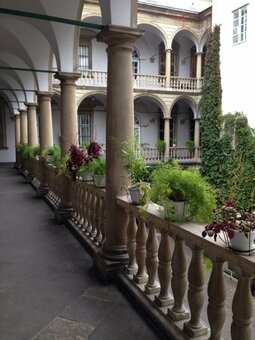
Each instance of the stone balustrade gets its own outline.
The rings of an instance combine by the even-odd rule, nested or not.
[[[170,77],[170,85],[167,85],[166,76],[160,75],[134,74],[133,75],[133,84],[134,88],[139,89],[165,90],[192,92],[196,92],[201,91],[203,83],[203,78],[199,78],[183,77],[174,76]],[[79,69],[78,71],[81,75],[79,79],[75,82],[77,86],[106,87],[107,85],[107,72],[87,69]],[[59,80],[53,77],[53,85],[58,85],[60,84]]]
[[[146,207],[135,206],[130,204],[128,196],[117,197],[117,203],[123,210],[123,214],[128,217],[128,225],[120,226],[127,234],[127,249],[129,257],[129,261],[119,278],[126,290],[129,291],[153,321],[160,326],[163,332],[175,339],[220,339],[226,336],[234,340],[246,339],[250,340],[254,338],[253,329],[251,325],[253,310],[253,305],[250,287],[251,279],[255,274],[255,256],[242,256],[233,252],[221,241],[214,242],[212,238],[202,238],[201,233],[204,226],[194,222],[173,223],[164,219],[162,215],[162,207],[152,204]],[[72,214],[69,221],[84,239],[93,244],[92,251],[97,252],[105,242],[105,191],[79,179],[75,183],[70,181],[66,182],[70,190],[70,201],[72,205]],[[62,177],[53,166],[46,165],[44,176],[40,169],[42,162],[38,160],[32,160],[28,168],[33,171],[38,184],[43,180],[47,179],[48,191],[45,197],[55,208],[60,206],[63,193]],[[233,297],[229,297],[226,287],[226,277],[223,269],[227,266],[237,275],[237,285]],[[205,255],[211,260],[212,266],[208,283],[205,277],[203,261]],[[232,321],[226,323],[226,301],[232,300]],[[205,319],[205,309],[208,315]]]
[[[224,273],[224,263],[228,263],[228,265],[238,275],[238,281],[232,304],[232,323],[228,333],[232,339],[253,339],[251,321],[253,308],[250,287],[250,279],[255,273],[255,256],[240,256],[226,248],[225,244],[201,237],[203,226],[193,222],[174,224],[160,217],[163,213],[157,205],[151,205],[145,209],[130,204],[127,197],[118,197],[117,202],[129,216],[128,231],[127,230],[129,262],[125,269],[126,275],[131,282],[126,287],[135,285],[139,291],[137,295],[138,300],[142,295],[152,302],[152,308],[158,308],[168,321],[180,330],[178,339],[194,338],[207,339],[221,339],[226,315],[226,287]],[[207,295],[205,291],[205,278],[203,266],[203,252],[212,262],[212,269],[207,289]],[[201,314],[206,304],[209,327],[201,318]]]

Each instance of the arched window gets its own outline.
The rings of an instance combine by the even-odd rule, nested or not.
[[[165,51],[165,45],[162,41],[159,45],[158,50],[159,48],[159,75],[165,75],[166,56]]]
[[[135,47],[132,55],[132,69],[134,74],[139,74],[140,72],[140,56],[138,51]]]
[[[140,120],[135,114],[134,121],[134,133],[135,141],[139,146],[141,142],[141,131]]]
[[[179,46],[177,42],[173,41],[172,45],[171,58],[171,76],[178,76],[179,71],[178,67],[179,63]]]

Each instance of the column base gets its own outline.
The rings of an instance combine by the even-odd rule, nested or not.
[[[59,207],[55,209],[55,220],[56,220],[58,224],[62,224],[66,222],[71,216],[73,212],[73,208],[70,206],[64,206],[60,205]]]
[[[94,267],[99,274],[100,276],[106,284],[116,280],[117,276],[122,272],[125,266],[128,262],[128,259],[125,264],[125,262],[116,261],[112,261],[102,257],[100,250],[98,253],[94,253],[93,258]]]
[[[49,188],[48,185],[46,185],[40,184],[36,191],[36,196],[39,198],[41,198],[45,196],[49,192]]]
[[[35,176],[36,175],[34,175],[30,173],[28,173],[25,177],[25,183],[30,184],[31,184]]]
[[[185,309],[182,310],[184,311],[178,312],[172,310],[174,309],[170,309],[168,308],[167,316],[171,319],[171,320],[176,321],[184,320],[190,318],[190,313]]]
[[[197,336],[207,335],[208,331],[208,329],[206,325],[204,323],[200,322],[200,327],[196,328],[192,327],[189,322],[185,322],[187,323],[184,323],[184,327],[183,329],[186,334],[192,338],[199,337]]]

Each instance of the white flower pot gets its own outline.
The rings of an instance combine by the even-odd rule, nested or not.
[[[87,172],[84,172],[81,174],[83,181],[87,182],[92,181],[93,181],[93,177],[91,173]]]
[[[173,206],[175,211],[175,215],[179,217],[183,217],[187,216],[188,210],[188,205],[186,201],[173,201]]]
[[[141,193],[141,189],[139,187],[131,186],[129,187],[128,188],[128,189],[132,203],[136,205],[139,205],[140,203]]]
[[[101,188],[105,188],[106,184],[106,176],[104,175],[93,175],[94,185],[97,187]]]
[[[235,231],[234,232],[234,236],[231,240],[230,238],[230,247],[235,250],[242,252],[248,252],[255,249],[255,242],[254,244],[255,238],[255,231],[251,231],[251,232],[247,234],[247,238],[246,236],[243,232]]]

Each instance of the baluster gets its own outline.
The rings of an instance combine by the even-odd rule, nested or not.
[[[138,267],[137,273],[135,274],[133,279],[136,283],[140,284],[142,283],[146,283],[148,279],[148,276],[146,272],[146,265],[145,267],[146,261],[146,247],[147,233],[145,223],[141,218],[139,218],[137,234],[136,235],[136,241],[137,245],[136,250],[136,259]]]
[[[171,282],[174,299],[174,305],[172,309],[168,309],[168,315],[172,320],[176,321],[185,319],[189,318],[190,314],[184,307],[183,302],[187,287],[187,280],[186,259],[184,251],[184,240],[176,236],[175,242],[175,246],[172,259],[172,278]]]
[[[212,259],[213,261],[213,268],[210,277],[208,285],[208,305],[207,310],[209,325],[210,323],[211,332],[209,340],[221,340],[221,332],[225,321],[226,315],[225,305],[226,293],[226,288],[225,281],[223,273],[223,267],[224,261],[217,257]]]
[[[95,216],[94,220],[95,226],[95,233],[94,240],[97,245],[99,245],[99,242],[101,238],[100,225],[100,210],[101,208],[100,195],[98,192],[96,195],[95,212],[94,216]]]
[[[91,188],[88,189],[87,207],[87,222],[86,235],[89,235],[92,229],[91,220],[91,216],[92,212],[91,211],[91,207],[92,195]]]
[[[73,215],[75,218],[75,224],[78,225],[79,223],[80,216],[79,213],[79,204],[78,206],[79,200],[79,186],[78,182],[74,183],[76,184],[72,183],[72,199],[71,197],[72,205],[74,210]]]
[[[192,257],[189,268],[188,273],[189,286],[188,295],[188,300],[191,314],[191,318],[188,322],[184,324],[184,330],[190,337],[195,337],[207,334],[207,327],[201,322],[200,318],[204,301],[204,274],[202,260],[202,249],[196,246],[192,247]]]
[[[93,240],[96,234],[95,218],[96,212],[95,208],[96,204],[97,197],[94,189],[91,193],[92,193],[92,198],[90,202],[90,207],[91,215],[90,213],[91,218],[90,219],[91,223],[91,227],[90,238]]]
[[[101,210],[102,210],[100,222],[101,238],[100,246],[101,244],[102,246],[105,241],[105,196],[103,196],[102,199]]]
[[[155,303],[161,307],[164,307],[169,305],[173,302],[173,298],[169,292],[169,286],[171,278],[171,253],[170,240],[168,234],[166,230],[162,230],[161,234],[161,238],[158,255],[159,259],[159,262],[158,273],[161,289],[159,294],[155,298]]]
[[[158,243],[156,231],[155,226],[154,224],[150,224],[149,229],[148,237],[146,245],[147,255],[146,260],[146,264],[148,275],[148,281],[146,285],[145,286],[145,293],[148,294],[155,294],[160,292],[160,287],[158,281],[157,282],[156,277],[158,266]]]
[[[233,320],[231,326],[231,334],[232,340],[252,340],[252,335],[251,320],[253,312],[253,304],[251,292],[250,287],[250,275],[238,269],[234,271],[238,274],[238,282],[232,304]]]
[[[127,250],[129,257],[129,262],[127,266],[125,268],[126,273],[130,274],[134,274],[137,270],[136,255],[136,242],[137,226],[136,219],[133,213],[127,211],[127,213],[129,217],[129,221],[127,231]]]
[[[82,204],[83,210],[83,220],[82,231],[85,232],[87,227],[88,227],[88,199],[89,195],[88,188],[86,184],[84,184],[83,200]]]
[[[83,206],[84,188],[84,183],[83,181],[79,181],[79,200],[78,198],[79,205],[78,203],[79,207],[79,217],[80,215],[79,222],[79,227],[82,228],[84,223],[84,219]]]

